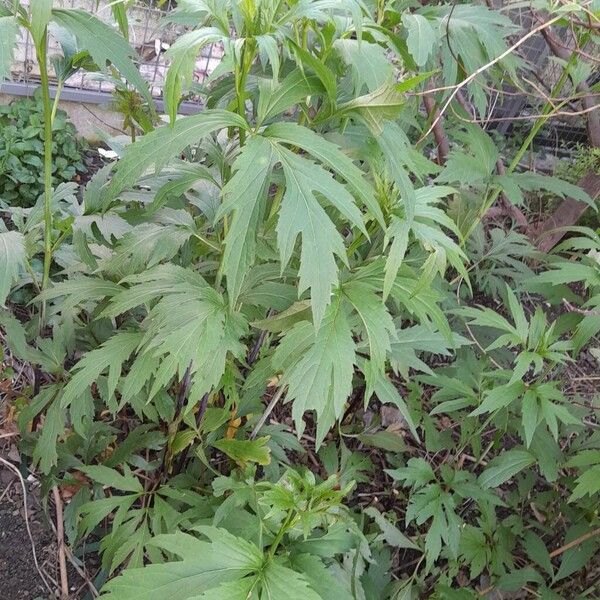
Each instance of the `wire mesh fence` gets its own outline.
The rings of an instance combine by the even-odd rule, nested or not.
[[[560,76],[563,68],[548,51],[548,46],[540,34],[532,37],[518,49],[518,54],[531,78],[532,94],[507,84],[491,92],[485,127],[496,131],[502,135],[508,135],[524,127],[539,111],[552,86]],[[168,0],[159,4],[152,0],[134,2],[128,9],[130,42],[136,51],[138,67],[148,83],[154,99],[161,99],[168,65],[165,53],[172,43],[187,30],[186,26],[168,20],[166,16],[176,5],[175,0]],[[583,119],[572,118],[567,121],[556,118],[549,123],[536,140],[536,144],[569,152],[575,145],[586,142],[587,137]],[[96,93],[95,101],[100,102],[109,98],[115,86],[114,80],[101,74],[79,71],[66,82],[65,89],[70,100],[90,100],[90,93]],[[30,87],[39,84],[39,73],[32,41],[29,35],[23,30],[20,35],[12,71],[13,81]],[[218,66],[223,55],[223,48],[218,43],[204,46],[196,61],[193,78],[196,83],[202,83]],[[521,3],[511,9],[512,0],[494,0],[495,5],[504,7],[519,30],[514,36],[515,40],[537,24],[535,11]],[[110,4],[112,0],[54,0],[54,6],[82,9],[114,26]],[[56,40],[51,38],[50,54],[60,54],[60,48]],[[201,98],[192,96],[186,104],[196,104],[198,111],[201,107]],[[573,93],[566,84],[563,95]]]
[[[169,0],[159,6],[151,2],[136,2],[128,9],[129,31],[130,41],[137,54],[136,62],[142,75],[147,81],[153,97],[161,98],[168,65],[165,53],[172,43],[187,30],[185,26],[167,21],[166,16],[176,3]],[[12,81],[30,86],[39,85],[40,77],[32,39],[26,31],[22,29],[15,52],[12,70]],[[115,82],[100,74],[80,71],[68,79],[64,90],[72,92],[95,92],[108,95],[114,90]],[[223,54],[222,46],[216,44],[205,46],[197,59],[194,71],[194,82],[201,83],[213,72],[220,62]],[[55,0],[53,4],[57,7],[77,8],[85,11],[114,26],[110,4],[108,0]],[[50,37],[49,55],[60,54],[60,47],[56,39]],[[198,98],[191,98],[192,102],[199,102]],[[77,94],[71,93],[70,98],[76,98]]]
[[[538,34],[530,38],[518,48],[516,54],[522,64],[523,81],[527,82],[529,88],[528,93],[510,84],[506,84],[491,93],[488,128],[493,129],[502,135],[506,135],[527,129],[535,119],[550,96],[563,71],[564,64],[555,59],[542,35]],[[546,123],[535,141],[535,145],[547,149],[551,148],[556,154],[570,154],[577,145],[587,143],[587,135],[584,118],[570,116],[568,120],[560,117],[554,117]],[[506,0],[495,0],[494,6],[508,8],[508,14],[513,22],[519,29],[513,37],[513,42],[540,24],[540,17],[532,7]],[[563,85],[560,96],[567,97],[576,94],[568,78]],[[560,42],[571,49],[574,45],[574,40],[567,37]],[[559,35],[562,30],[555,30],[555,35]]]

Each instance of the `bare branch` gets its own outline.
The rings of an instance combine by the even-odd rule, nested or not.
[[[587,83],[583,81],[576,86],[577,91],[582,94],[581,103],[587,119],[587,131],[590,144],[595,147],[600,147],[600,111],[598,111],[599,105],[594,103],[593,96]],[[553,35],[552,28],[548,27],[541,31],[542,35],[551,51],[559,58],[563,60],[569,60],[571,56],[570,50],[560,43],[560,41]]]
[[[446,161],[449,150],[449,144],[448,137],[441,121],[437,119],[439,112],[436,106],[436,102],[431,94],[427,94],[423,96],[423,103],[427,112],[429,119],[433,120],[435,119],[438,121],[433,129],[433,133],[436,141],[438,164],[443,165]]]
[[[515,43],[495,58],[476,70],[470,75],[458,84],[445,89],[453,89],[453,91],[449,96],[431,125],[427,132],[423,135],[419,141],[421,141],[429,135],[442,117],[460,90],[466,86],[478,76],[513,52],[522,45],[529,39],[550,26],[562,18],[562,16],[556,16],[528,32]]]
[[[69,596],[69,588],[65,548],[63,514],[63,506],[59,491],[57,486],[53,486],[52,491],[55,504],[56,520],[56,531],[58,550],[60,579],[61,587],[61,596],[62,600],[68,600]]]

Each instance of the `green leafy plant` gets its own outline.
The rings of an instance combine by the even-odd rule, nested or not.
[[[598,236],[586,229],[543,257],[517,233],[489,227],[481,218],[497,197],[520,206],[539,189],[592,203],[582,190],[557,178],[521,171],[518,163],[533,139],[525,139],[505,172],[499,172],[500,149],[476,123],[450,122],[451,145],[444,166],[430,161],[421,144],[436,118],[420,114],[421,93],[439,93],[437,105],[465,112],[455,92],[483,118],[488,108],[485,88],[519,76],[520,64],[506,45],[515,28],[504,14],[479,5],[405,7],[387,3],[323,2],[276,3],[250,0],[240,3],[179,3],[171,18],[194,27],[171,45],[164,94],[168,123],[149,131],[128,145],[113,144],[119,160],[96,173],[77,200],[72,185],[58,186],[32,211],[10,210],[10,230],[0,232],[1,300],[14,299],[26,287],[46,309],[41,328],[0,312],[10,352],[37,367],[44,379],[19,412],[23,452],[43,476],[45,487],[76,489],[64,515],[67,539],[83,553],[87,538],[98,535],[103,596],[115,600],[164,598],[335,598],[372,599],[478,597],[492,587],[502,591],[530,588],[539,596],[553,598],[571,584],[584,594],[588,580],[581,570],[598,546],[597,488],[584,470],[597,471],[598,435],[588,427],[591,406],[574,398],[564,384],[573,359],[597,332]],[[142,96],[126,42],[99,44],[104,26],[76,11],[56,10],[52,18],[71,29],[98,68],[110,61]],[[191,86],[197,53],[208,43],[222,43],[225,58],[206,85],[205,111],[180,118],[178,104]],[[40,226],[53,225],[43,254],[60,267],[48,283],[37,285],[33,260],[40,254]],[[570,60],[552,94],[558,95],[573,66]],[[572,308],[561,314],[549,309],[564,297]],[[115,13],[121,32],[126,31],[123,10]],[[586,299],[566,286],[581,282]]]
[[[181,560],[160,562],[140,571],[129,570],[108,584],[106,598],[132,599],[141,593],[156,598],[161,594],[181,598],[196,597],[199,590],[204,590],[203,597],[249,597],[253,595],[277,598],[320,598],[346,594],[349,590],[328,571],[332,564],[342,569],[335,557],[348,552],[358,553],[362,535],[340,502],[349,489],[340,490],[335,476],[318,484],[312,474],[288,471],[277,484],[256,484],[250,479],[238,481],[227,478],[217,478],[212,485],[219,495],[226,494],[229,504],[248,518],[247,526],[254,522],[250,539],[233,535],[228,530],[212,526],[196,525],[190,529],[209,541],[203,541],[193,534],[179,533],[154,537],[150,543],[156,548],[155,555],[179,556]],[[229,517],[222,504],[215,519],[219,521]],[[140,574],[145,582],[140,589]]]
[[[19,27],[23,27],[31,35],[40,72],[43,132],[44,246],[44,253],[41,289],[46,288],[49,282],[53,250],[52,190],[53,176],[53,126],[62,87],[66,78],[80,68],[89,67],[91,62],[104,68],[109,61],[124,74],[151,103],[151,98],[147,86],[131,60],[134,53],[125,39],[115,33],[111,27],[81,10],[54,9],[52,0],[41,0],[30,6],[23,6],[18,2],[3,0],[0,4],[0,31],[3,37],[0,64],[0,82],[9,74],[13,51]],[[51,22],[59,27],[58,40],[63,50],[63,59],[53,61],[58,82],[53,102],[50,95],[48,44],[49,27]],[[83,53],[75,51],[78,43],[86,48]]]
[[[0,123],[2,127],[0,137],[0,197],[8,206],[32,207],[42,192],[44,184],[43,169],[43,134],[44,130],[43,109],[38,93],[36,99],[25,99],[13,101],[8,105],[0,107]],[[85,144],[78,139],[76,130],[64,111],[57,111],[53,123],[52,181],[54,185],[73,180],[76,175],[85,173],[87,169],[84,160]]]
[[[600,150],[597,148],[578,145],[574,153],[573,157],[568,166],[559,163],[556,170],[558,176],[565,180],[575,183],[579,179],[590,172],[600,174]]]

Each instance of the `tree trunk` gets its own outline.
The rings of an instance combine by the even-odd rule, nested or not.
[[[576,224],[589,205],[583,202],[569,198],[565,198],[551,216],[536,225],[531,232],[531,238],[537,246],[542,252],[547,252],[553,248],[567,233],[567,228]],[[579,180],[578,185],[594,200],[600,196],[600,175],[590,172]]]

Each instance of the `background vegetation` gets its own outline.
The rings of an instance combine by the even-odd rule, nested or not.
[[[43,145],[43,108],[39,99],[22,99],[0,107],[0,123],[2,127],[0,137],[0,197],[7,203],[13,206],[31,207],[44,190],[43,161],[44,150]],[[53,181],[55,185],[73,180],[75,176],[86,172],[83,154],[83,143],[77,139],[75,127],[69,122],[65,112],[57,109],[53,123]]]

